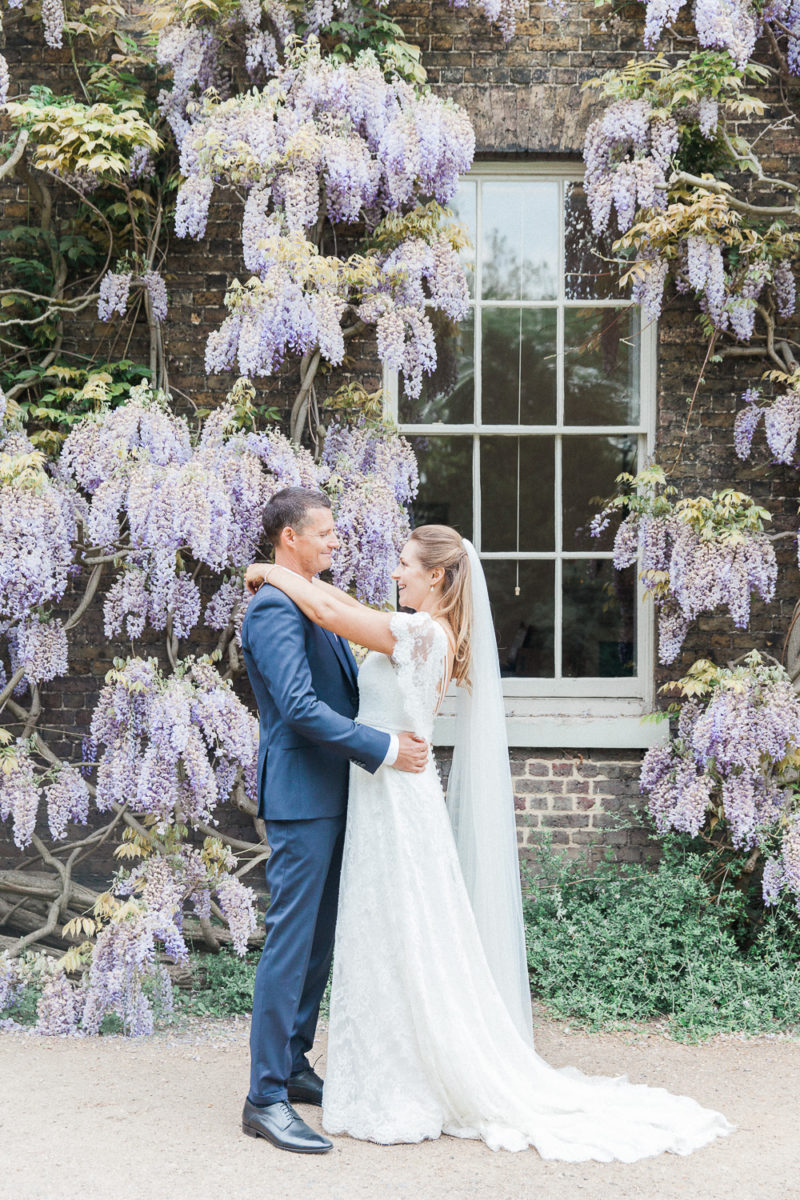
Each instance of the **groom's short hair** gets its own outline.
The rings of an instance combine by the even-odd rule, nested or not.
[[[289,526],[300,533],[312,509],[331,509],[331,501],[324,492],[297,486],[282,489],[273,495],[267,503],[262,516],[262,522],[266,538],[269,543],[276,545],[283,530]]]

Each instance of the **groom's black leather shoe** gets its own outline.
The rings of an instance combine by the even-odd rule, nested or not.
[[[322,1106],[323,1081],[310,1067],[290,1077],[287,1084],[288,1098],[290,1102],[298,1102]]]
[[[247,1100],[244,1106],[242,1117],[242,1130],[247,1136],[255,1138],[262,1137],[280,1149],[300,1153],[324,1153],[332,1149],[332,1143],[307,1125],[287,1101],[279,1101],[262,1107],[256,1106]]]

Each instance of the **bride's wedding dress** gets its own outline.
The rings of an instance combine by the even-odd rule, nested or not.
[[[334,961],[323,1121],[326,1131],[382,1143],[415,1142],[445,1134],[482,1139],[493,1149],[521,1150],[533,1145],[544,1159],[630,1161],[667,1151],[686,1155],[733,1128],[722,1115],[659,1088],[630,1084],[626,1078],[590,1077],[573,1068],[553,1069],[534,1052],[508,1013],[490,972],[463,878],[440,781],[431,762],[421,776],[381,767],[374,775],[352,766]],[[425,613],[393,616],[391,628],[397,639],[393,658],[370,652],[359,673],[360,721],[387,730],[411,729],[430,741],[446,662],[447,640],[444,630]]]

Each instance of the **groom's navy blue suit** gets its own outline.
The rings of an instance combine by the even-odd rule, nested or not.
[[[260,714],[258,771],[259,813],[265,820],[271,853],[265,870],[270,899],[266,920],[266,939],[256,976],[251,1033],[250,1101],[263,1105],[287,1099],[287,1079],[308,1067],[306,1055],[313,1043],[320,1003],[328,977],[332,955],[348,789],[349,760],[374,773],[383,762],[389,747],[390,735],[354,722],[358,705],[357,668],[346,642],[311,622],[282,591],[263,585],[249,605],[242,630],[244,657]]]

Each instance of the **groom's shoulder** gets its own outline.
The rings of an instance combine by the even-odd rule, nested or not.
[[[302,617],[301,611],[297,606],[285,593],[274,587],[263,585],[249,603],[245,615],[245,622],[260,614],[266,615],[271,612],[284,612]]]

